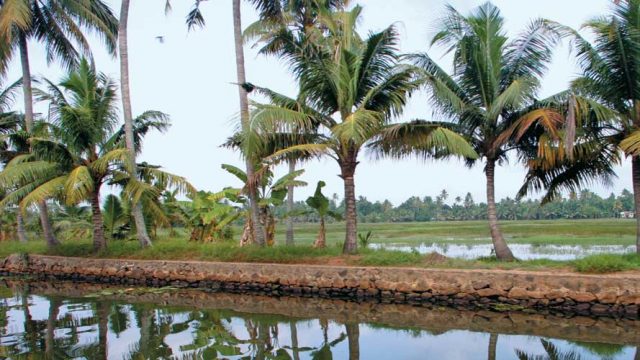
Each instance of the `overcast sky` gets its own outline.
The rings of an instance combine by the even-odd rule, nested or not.
[[[183,19],[191,7],[192,0],[173,0],[173,11],[168,15],[164,15],[164,0],[132,0],[129,23],[130,69],[134,115],[150,109],[163,111],[170,115],[173,125],[166,134],[152,134],[146,138],[141,160],[160,165],[169,171],[186,177],[199,189],[215,191],[229,185],[238,186],[237,180],[219,168],[222,163],[243,164],[236,153],[218,147],[234,129],[239,109],[236,87],[230,83],[236,80],[233,44],[231,0],[212,0],[202,4],[207,27],[188,33]],[[481,165],[469,170],[458,161],[426,163],[410,159],[403,161],[374,161],[361,154],[361,161],[356,174],[356,194],[375,200],[389,199],[396,205],[411,196],[435,195],[446,188],[452,198],[470,192],[477,201],[485,201],[485,182]],[[434,22],[443,12],[445,4],[449,3],[464,13],[484,2],[479,0],[364,0],[359,3],[364,7],[360,32],[364,34],[396,24],[400,32],[400,47],[402,52],[427,51],[445,67],[449,67],[449,59],[443,58],[440,49],[427,47],[430,37],[434,32]],[[502,10],[509,35],[516,36],[534,17],[545,17],[576,28],[587,19],[608,12],[610,0],[539,0],[535,1],[495,0],[495,4]],[[296,87],[284,64],[276,59],[257,56],[252,49],[246,48],[247,81],[294,96]],[[332,159],[305,164],[306,174],[302,177],[311,185],[298,191],[300,200],[312,193],[318,180],[327,182],[326,194],[338,193],[342,198],[342,181],[337,176],[339,169]],[[544,81],[543,96],[563,90],[578,71],[566,45],[557,49],[554,61]],[[497,170],[496,193],[498,198],[513,197],[522,183],[524,171],[517,163]],[[42,48],[35,44],[30,44],[32,73],[58,82],[62,73],[58,65],[47,66]],[[428,119],[433,116],[424,93],[417,93],[411,100],[402,119]],[[97,40],[91,39],[98,69],[115,78],[119,78],[117,61],[106,54]],[[613,187],[591,186],[592,190],[604,195],[630,187],[630,164],[626,163],[617,170],[619,176]],[[243,26],[256,20],[256,13],[248,5],[243,4]],[[18,59],[11,66],[9,81],[21,77]],[[120,0],[107,0],[115,12],[119,12]],[[164,36],[164,44],[156,40],[156,36]]]

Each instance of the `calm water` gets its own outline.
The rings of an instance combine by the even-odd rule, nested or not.
[[[359,304],[328,300],[293,298],[273,298],[182,290],[144,290],[55,283],[25,283],[10,281],[0,282],[0,359],[209,359],[218,358],[241,359],[516,359],[638,359],[636,347],[640,338],[640,323],[626,320],[597,320],[585,318],[564,319],[549,316],[517,314],[479,313],[449,309],[433,309],[403,305]]]
[[[543,259],[558,260],[571,260],[589,255],[605,253],[620,254],[635,252],[635,246],[631,245],[627,246],[621,245],[543,245],[521,244],[510,244],[509,247],[517,258],[523,260]],[[377,249],[383,249],[406,251],[406,252],[417,251],[422,254],[427,254],[436,252],[446,256],[454,258],[473,259],[492,255],[493,246],[490,244],[467,245],[434,243],[425,243],[417,245],[412,245],[400,243],[383,244],[379,243],[369,244],[369,247]]]

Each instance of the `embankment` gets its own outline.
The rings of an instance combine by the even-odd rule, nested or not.
[[[640,273],[628,273],[593,275],[562,272],[401,268],[387,268],[238,263],[188,262],[74,258],[32,255],[12,255],[0,263],[0,271],[4,274],[26,274],[42,278],[108,284],[187,287],[275,296],[297,296],[331,298],[388,303],[445,305],[461,308],[507,311],[534,311],[540,313],[638,319],[640,302]]]

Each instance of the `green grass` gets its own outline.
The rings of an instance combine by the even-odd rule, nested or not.
[[[400,266],[475,269],[518,269],[539,270],[562,269],[593,273],[601,273],[640,269],[640,257],[636,255],[595,255],[572,261],[533,260],[502,263],[491,257],[474,260],[440,259],[415,253],[384,250],[360,249],[358,256],[341,256],[341,246],[344,235],[343,224],[331,224],[328,228],[328,246],[324,249],[315,249],[311,247],[317,231],[316,223],[296,226],[296,247],[276,246],[269,248],[250,247],[240,248],[234,242],[201,244],[187,241],[184,234],[174,237],[161,236],[150,249],[140,249],[136,241],[111,241],[107,250],[99,254],[93,254],[91,240],[67,241],[50,252],[42,241],[31,241],[26,244],[8,241],[0,244],[0,258],[16,253],[42,254],[83,257],[209,261],[302,264],[322,264],[368,266]],[[525,221],[503,222],[503,230],[510,243],[529,243],[541,245],[555,244],[560,245],[630,245],[634,243],[635,224],[633,220],[581,220],[577,221]],[[475,244],[490,243],[487,226],[483,221],[467,222],[445,222],[390,224],[360,224],[360,232],[373,231],[372,243],[405,243],[409,245],[436,243]],[[284,229],[278,228],[277,244],[283,244]]]
[[[611,254],[599,254],[597,255],[593,255],[573,261],[572,264],[576,271],[588,273],[606,273],[640,269],[640,257],[636,254],[615,255]]]

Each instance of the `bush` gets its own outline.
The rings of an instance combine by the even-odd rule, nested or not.
[[[588,273],[608,273],[628,270],[640,267],[640,256],[633,254],[618,255],[610,254],[597,254],[573,261],[572,265],[573,265],[576,271]]]
[[[368,266],[386,266],[409,265],[419,265],[423,262],[424,258],[422,255],[408,252],[384,250],[368,250],[362,249],[361,252],[362,258],[359,263],[359,265]]]

